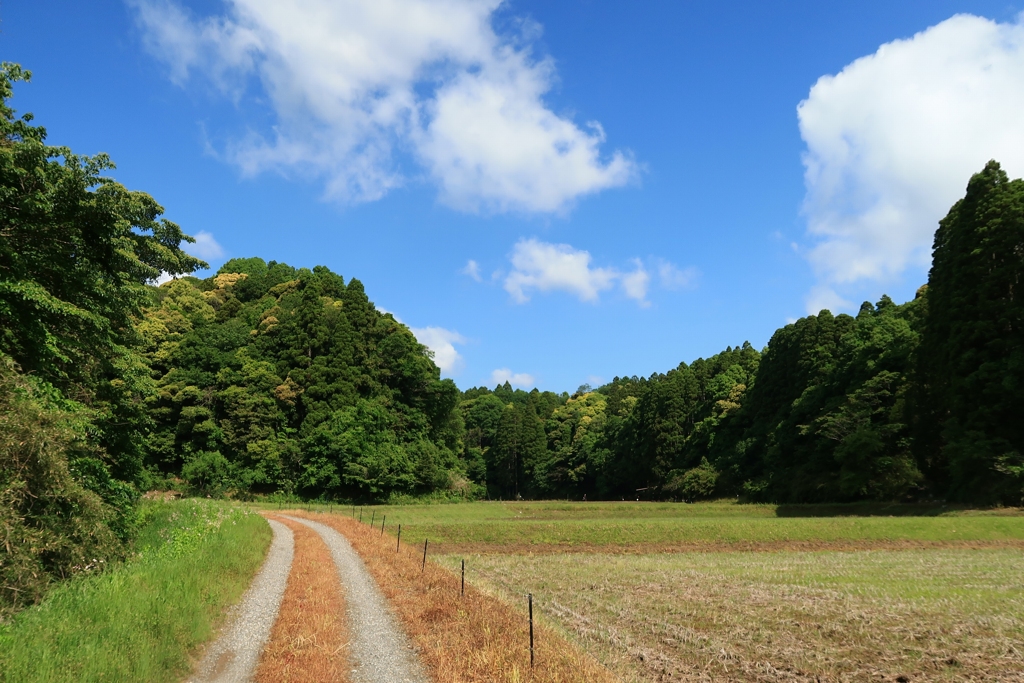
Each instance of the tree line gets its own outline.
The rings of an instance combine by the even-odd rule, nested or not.
[[[647,378],[619,377],[599,388],[582,387],[571,396],[484,388],[466,391],[460,406],[466,428],[465,453],[467,468],[492,496],[695,499],[723,496],[783,503],[925,500],[946,500],[974,504],[1021,504],[1024,481],[1024,180],[1011,180],[994,160],[970,179],[965,195],[938,224],[928,281],[911,301],[898,305],[885,295],[876,304],[865,302],[855,316],[821,311],[777,330],[763,351],[742,345]]]
[[[912,301],[865,303],[855,316],[822,311],[777,330],[763,351],[746,343],[648,377],[618,377],[604,386],[557,394],[502,386],[461,390],[441,375],[428,350],[394,317],[375,308],[360,282],[319,266],[308,270],[258,258],[233,259],[208,278],[190,275],[208,266],[180,248],[191,240],[150,195],[127,189],[106,175],[114,166],[104,154],[88,158],[46,143],[46,130],[9,106],[14,84],[30,76],[15,64],[0,66],[0,535],[0,611],[36,600],[50,582],[122,557],[130,548],[138,496],[147,489],[174,487],[205,495],[282,495],[342,501],[400,500],[412,497],[467,498],[630,498],[688,500],[724,496],[775,502],[941,499],[978,504],[1020,504],[1024,484],[1024,307],[1020,290],[1024,256],[1024,180],[1010,180],[994,161],[969,180],[967,191],[938,225],[929,280]]]
[[[323,266],[307,271],[256,258],[231,260],[209,279],[186,277],[157,288],[140,326],[145,356],[158,388],[146,402],[153,426],[147,440],[150,465],[164,476],[181,476],[194,487],[247,494],[280,491],[329,500],[376,499],[421,494],[500,498],[648,498],[686,500],[723,496],[788,503],[936,499],[982,504],[1019,504],[1024,484],[1024,344],[1020,282],[1024,260],[1024,181],[1011,181],[993,161],[970,180],[965,196],[939,224],[929,280],[913,300],[899,305],[886,296],[850,315],[822,311],[780,328],[761,352],[747,343],[646,378],[625,377],[571,394],[481,387],[460,392],[450,380],[441,380],[428,352],[404,326],[372,306],[357,279],[346,282]]]

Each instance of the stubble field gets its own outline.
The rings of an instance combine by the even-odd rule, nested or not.
[[[525,610],[525,593],[532,592],[539,617],[583,647],[624,681],[881,681],[1024,680],[1024,518],[1019,510],[976,511],[924,506],[750,506],[733,504],[583,503],[546,502],[378,507],[354,511],[395,533],[401,522],[403,542],[420,545],[428,538],[431,557],[454,571],[465,558],[469,582]]]

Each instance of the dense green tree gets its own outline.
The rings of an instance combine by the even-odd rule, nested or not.
[[[962,500],[1019,503],[1024,489],[1024,334],[1024,297],[1021,290],[1024,279],[1024,180],[1010,180],[994,160],[970,179],[965,197],[954,205],[936,232],[927,292],[927,314],[921,349],[921,377],[926,386],[918,449],[925,461],[944,474],[950,496]]]
[[[251,257],[229,261],[215,276],[202,280],[188,277],[162,286],[141,327],[158,389],[149,405],[157,426],[150,436],[150,466],[168,475],[181,474],[197,490],[220,489],[243,494],[281,490],[335,498],[385,498],[393,494],[446,490],[463,480],[470,467],[464,459],[464,427],[458,388],[449,380],[442,380],[426,349],[394,317],[377,312],[357,280],[346,281],[326,268],[297,269]]]
[[[141,401],[149,389],[145,368],[134,349],[140,341],[134,323],[150,296],[145,284],[162,273],[182,274],[206,265],[180,250],[181,241],[192,241],[176,225],[160,217],[164,209],[148,194],[131,191],[102,174],[114,168],[108,156],[80,157],[66,147],[46,145],[46,129],[32,125],[30,113],[18,118],[8,103],[15,82],[29,80],[30,74],[12,63],[0,65],[0,352],[9,355],[23,370],[52,384],[67,397],[90,407],[97,442],[116,476],[131,479],[138,475],[147,420]]]
[[[565,404],[555,409],[546,421],[548,447],[531,469],[535,489],[539,495],[556,497],[593,495],[597,487],[597,476],[604,468],[611,454],[604,439],[607,399],[601,393],[588,392],[568,399]]]

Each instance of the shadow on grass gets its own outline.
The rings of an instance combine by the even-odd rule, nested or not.
[[[941,503],[902,503],[858,502],[856,503],[807,504],[784,504],[778,505],[775,512],[777,517],[841,517],[845,516],[862,517],[933,517],[971,510],[977,511],[977,508]]]

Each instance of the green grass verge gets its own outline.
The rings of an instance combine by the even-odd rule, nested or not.
[[[1018,541],[1024,539],[1024,517],[1018,509],[971,510],[932,505],[887,505],[875,504],[812,506],[741,505],[734,502],[715,502],[692,504],[619,502],[607,503],[524,502],[520,503],[481,502],[445,505],[369,506],[362,508],[363,521],[379,524],[385,515],[390,532],[401,522],[403,541],[421,544],[425,538],[442,547],[483,544],[497,547],[556,546],[569,550],[576,546],[635,546],[639,544],[668,544],[805,542],[810,543],[877,542]],[[353,515],[352,506],[311,506],[318,510]]]
[[[42,603],[17,615],[10,623],[0,626],[0,681],[7,682],[180,681],[190,671],[191,659],[198,647],[212,636],[227,607],[239,599],[264,559],[272,535],[268,523],[259,515],[221,503],[189,500],[165,503],[148,503],[142,510],[143,522],[134,559],[102,573],[82,576],[52,590]]]

